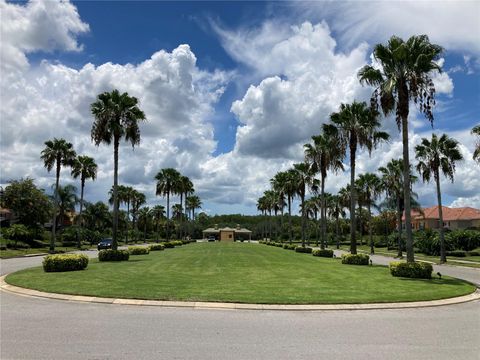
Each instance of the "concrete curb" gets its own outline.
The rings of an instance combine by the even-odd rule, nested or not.
[[[51,293],[49,293],[10,285],[5,282],[6,275],[0,276],[0,290],[23,296],[41,298],[78,302],[144,306],[176,307],[181,308],[204,309],[243,310],[261,310],[284,311],[317,311],[340,310],[367,310],[421,308],[459,304],[476,300],[480,300],[480,289],[478,288],[473,293],[458,297],[431,301],[386,303],[354,304],[327,304],[297,305],[263,304],[229,303],[213,302],[164,301],[109,298]]]

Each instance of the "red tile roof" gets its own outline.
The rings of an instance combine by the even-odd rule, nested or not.
[[[453,208],[442,206],[443,218],[444,221],[467,220],[480,219],[480,210],[475,208],[467,207]],[[417,211],[412,211],[412,220],[421,219],[439,219],[438,206],[433,206],[428,208],[423,209],[423,216]],[[404,213],[401,220],[405,220]]]

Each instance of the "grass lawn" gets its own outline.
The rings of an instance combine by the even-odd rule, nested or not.
[[[198,243],[162,251],[152,252],[148,255],[131,256],[129,262],[111,263],[99,263],[96,259],[91,261],[85,271],[58,273],[44,273],[41,267],[23,270],[9,275],[6,280],[9,284],[51,292],[107,297],[167,300],[209,301],[285,304],[357,303],[411,301],[437,299],[459,296],[473,292],[476,288],[467,282],[447,277],[440,279],[424,280],[396,278],[390,275],[388,268],[380,266],[358,266],[341,264],[339,259],[321,258],[273,247],[244,243]]]

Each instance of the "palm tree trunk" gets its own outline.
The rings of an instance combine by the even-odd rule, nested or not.
[[[321,215],[320,213],[321,219],[321,249],[325,249],[326,227],[326,221],[325,217],[326,213],[325,205],[325,177],[322,171],[321,180]]]
[[[408,136],[408,93],[408,89],[405,84],[400,84],[399,99],[399,110],[402,115],[402,131],[403,153],[404,200],[405,218],[407,262],[415,262],[414,256],[411,220],[411,200],[410,191],[411,193],[409,151]]]
[[[118,201],[118,164],[119,142],[119,137],[115,135],[114,138],[114,175],[113,204],[113,219],[112,226],[113,224],[112,239],[113,237],[112,246],[112,250],[117,250],[118,246],[117,238],[118,222],[118,210],[119,206]]]
[[[402,248],[402,211],[400,201],[400,197],[401,196],[397,195],[397,219],[398,227],[397,225],[398,231],[398,252],[397,256],[398,258],[402,258],[403,257]]]
[[[273,237],[272,230],[272,211],[273,210],[269,209],[269,237],[271,241]]]
[[[81,189],[80,208],[79,216],[80,218],[80,228],[83,230],[83,220],[82,216],[83,206],[84,188],[85,184],[85,180],[83,177],[81,180]],[[77,242],[77,246],[80,250],[81,246],[81,243],[83,239],[83,232],[84,231],[81,231],[80,238],[79,236]]]
[[[167,239],[165,240],[169,241],[170,239],[170,235],[169,218],[169,208],[170,210],[169,203],[169,191],[167,191],[167,216],[166,231],[166,235]]]
[[[288,219],[289,223],[289,243],[292,244],[292,237],[293,239],[292,230],[291,213],[291,197],[292,196],[288,195],[288,211],[289,215]]]
[[[444,228],[443,223],[443,214],[442,203],[440,185],[440,179],[439,174],[437,169],[435,172],[436,189],[437,191],[437,197],[439,212],[439,222],[440,230],[440,262],[443,263],[447,262],[445,248]]]
[[[146,242],[147,225],[147,220],[145,217],[144,222],[144,242]]]
[[[129,225],[130,209],[130,201],[128,198],[127,203],[127,229],[126,234],[125,243],[128,244],[128,237]]]
[[[306,226],[305,219],[305,209],[304,198],[305,200],[304,190],[303,193],[301,195],[301,200],[302,212],[301,210],[302,222],[301,227],[302,227],[301,231],[302,243],[302,247],[305,247],[305,224]]]
[[[281,240],[282,244],[284,241],[284,237],[283,239],[284,231],[283,233],[284,227],[284,198],[282,198],[281,218],[280,219],[280,228]]]
[[[360,244],[362,247],[363,243],[363,225],[362,212],[362,208],[360,200],[358,200],[358,207],[359,213],[358,222],[359,226]]]
[[[336,216],[336,225],[335,223],[336,230],[335,228],[336,232],[336,246],[337,250],[338,250],[340,246],[339,241],[339,218],[340,217]]]
[[[350,142],[350,160],[351,174],[350,185],[351,191],[350,198],[350,250],[351,254],[357,254],[356,232],[355,209],[356,200],[355,177],[355,167],[356,145],[356,139],[351,135]]]
[[[56,164],[56,178],[55,195],[54,197],[55,201],[54,208],[54,212],[52,222],[52,233],[50,245],[49,252],[53,253],[55,251],[56,231],[57,222],[56,220],[58,208],[58,195],[59,181],[61,165],[61,159],[57,159]]]
[[[369,216],[369,235],[370,249],[370,253],[373,254],[374,254],[374,245],[372,231],[372,221],[371,208],[370,199],[368,199],[368,204],[367,204]]]

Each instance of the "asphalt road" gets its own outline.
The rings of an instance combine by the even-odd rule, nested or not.
[[[390,310],[321,311],[317,312],[220,310],[208,310],[80,303],[24,297],[4,292],[0,292],[0,359],[252,359],[453,359],[478,360],[480,352],[480,301],[433,308]],[[21,268],[39,265],[42,258],[0,260],[1,273],[7,273]],[[478,270],[463,268],[451,268],[466,272],[467,276],[478,276]],[[92,257],[96,252],[89,252]]]

